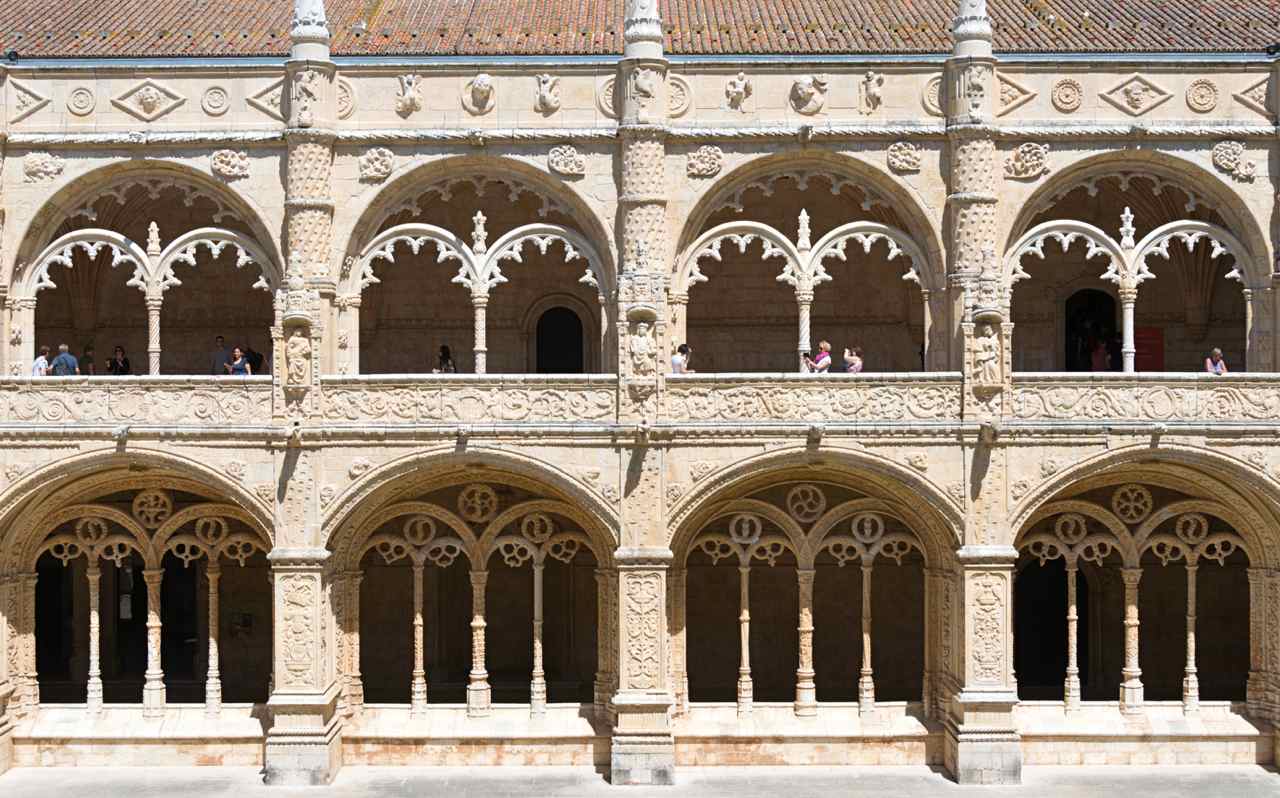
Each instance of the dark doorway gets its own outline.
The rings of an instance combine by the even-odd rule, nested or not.
[[[554,307],[543,313],[536,324],[536,373],[580,374],[585,372],[584,361],[584,334],[582,322],[576,312],[564,307]]]
[[[1093,289],[1084,289],[1074,293],[1068,298],[1065,309],[1066,329],[1065,367],[1067,371],[1122,371],[1121,347],[1117,329],[1115,299],[1105,291]]]
[[[1066,569],[1062,558],[1042,564],[1032,561],[1019,570],[1015,584],[1015,630],[1014,661],[1019,697],[1024,700],[1063,700],[1067,660],[1067,600]],[[1088,653],[1087,646],[1088,592],[1083,574],[1077,570],[1077,660],[1082,688],[1087,682]]]

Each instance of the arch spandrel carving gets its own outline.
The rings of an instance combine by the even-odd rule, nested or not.
[[[343,220],[335,221],[336,240],[343,236],[341,224],[349,224],[345,257],[358,257],[391,219],[406,213],[421,214],[420,199],[425,193],[448,197],[454,184],[482,185],[503,183],[511,186],[507,195],[529,193],[541,199],[543,203],[539,216],[543,217],[554,211],[575,223],[577,229],[566,228],[588,243],[587,248],[598,254],[600,263],[599,270],[612,285],[616,271],[616,255],[612,245],[611,226],[597,212],[595,204],[587,201],[574,187],[540,169],[515,158],[483,156],[447,156],[440,159],[416,163],[395,175]],[[535,223],[546,223],[545,218],[538,218]]]
[[[1242,463],[1204,450],[1181,447],[1162,448],[1157,455],[1141,449],[1106,453],[1066,468],[1033,490],[1011,514],[1011,526],[1020,541],[1041,521],[1063,511],[1092,517],[1122,541],[1127,540],[1126,561],[1136,563],[1147,539],[1159,524],[1182,512],[1202,512],[1224,520],[1240,535],[1253,565],[1272,568],[1280,549],[1277,539],[1276,487],[1265,476],[1247,473]],[[1076,497],[1091,491],[1110,490],[1130,483],[1157,486],[1186,496],[1155,512],[1139,524],[1126,525],[1109,506]]]
[[[927,259],[916,267],[923,274],[927,272],[939,277],[926,282],[940,282],[943,274],[941,218],[927,210],[941,201],[922,196],[914,185],[895,176],[876,163],[840,153],[810,148],[802,156],[791,153],[755,157],[725,173],[705,187],[694,200],[678,240],[678,252],[689,252],[693,241],[701,235],[709,219],[718,211],[741,202],[741,194],[755,185],[795,175],[825,181],[837,195],[843,185],[860,186],[864,189],[863,205],[887,203],[903,217],[906,234],[919,243]]]
[[[1020,204],[1005,234],[1006,252],[1011,252],[1015,241],[1023,237],[1031,221],[1071,190],[1082,188],[1089,190],[1090,183],[1119,175],[1122,179],[1155,181],[1154,191],[1178,190],[1188,197],[1186,214],[1201,206],[1210,207],[1222,216],[1229,232],[1239,239],[1241,249],[1252,254],[1250,270],[1243,281],[1248,285],[1268,285],[1274,251],[1265,232],[1270,223],[1259,219],[1251,209],[1251,200],[1241,195],[1239,186],[1228,185],[1189,155],[1193,153],[1174,150],[1125,149],[1118,151],[1083,151],[1075,162],[1057,171]]]
[[[123,161],[93,168],[69,181],[47,198],[23,228],[16,230],[13,240],[13,260],[0,264],[5,269],[4,282],[10,285],[27,277],[14,272],[20,265],[34,263],[36,254],[54,240],[57,229],[69,222],[76,228],[94,226],[93,203],[109,199],[118,205],[124,205],[128,191],[141,190],[158,200],[162,192],[172,190],[181,193],[181,203],[188,205],[203,197],[215,206],[209,221],[215,226],[224,227],[226,219],[235,219],[243,225],[248,235],[260,248],[265,263],[282,263],[279,238],[270,232],[280,227],[253,198],[242,193],[234,185],[216,180],[203,171],[177,162],[145,159]]]

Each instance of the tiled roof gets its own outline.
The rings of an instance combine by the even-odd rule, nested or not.
[[[292,3],[287,0],[3,0],[0,4],[0,53],[16,50],[20,57],[128,56],[283,56],[287,51]],[[622,0],[327,0],[335,55],[610,55],[622,52]],[[957,0],[660,0],[669,54],[772,54],[941,53],[950,50],[949,28]],[[1259,51],[1280,40],[1280,0],[989,0],[998,52]]]

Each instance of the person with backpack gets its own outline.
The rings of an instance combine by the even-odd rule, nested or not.
[[[50,365],[50,373],[54,376],[76,376],[80,374],[79,364],[74,355],[70,354],[68,345],[64,343],[59,345],[59,354],[54,359]]]

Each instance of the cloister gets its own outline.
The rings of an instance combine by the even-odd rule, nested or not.
[[[887,47],[842,4],[779,40],[710,44],[675,2],[598,3],[600,18],[564,11],[585,39],[538,32],[536,3],[510,2],[467,27],[415,0],[368,8],[301,0],[231,37],[190,15],[191,36],[164,37],[139,9],[81,9],[99,25],[136,25],[141,45],[59,36],[0,10],[0,48],[19,41],[0,76],[0,302],[8,335],[0,370],[0,766],[252,765],[272,784],[328,784],[342,767],[385,764],[572,765],[601,769],[614,785],[672,783],[686,765],[929,764],[962,783],[1018,783],[1023,764],[1274,764],[1280,736],[1280,494],[1274,89],[1266,25],[1235,27],[1227,10],[1208,8],[1212,31],[1178,20],[1125,27],[1094,0],[1089,17],[931,0]],[[215,338],[265,354],[261,374],[219,375]],[[64,344],[80,359],[80,376],[32,375],[38,352]],[[804,364],[825,340],[837,367],[818,375]],[[115,346],[132,360],[130,376],[104,375]],[[844,347],[863,350],[861,373],[840,369]],[[691,346],[690,373],[671,373],[679,345]],[[1133,0],[1139,18],[1164,19],[1156,2]],[[1221,349],[1229,373],[1205,372],[1211,350]],[[699,14],[725,11],[723,0],[696,0]]]

